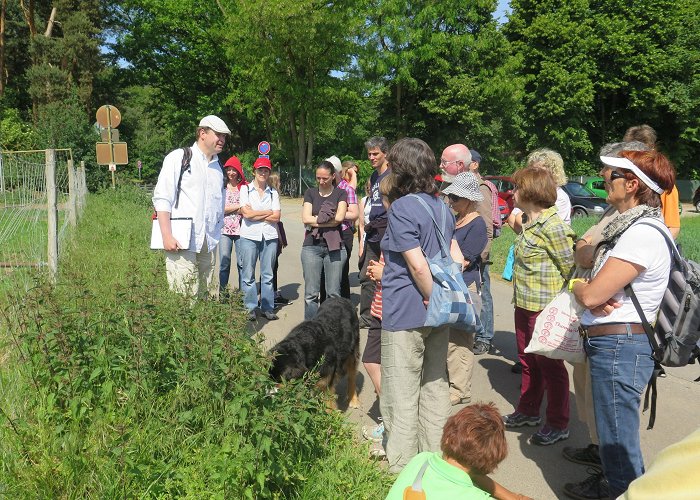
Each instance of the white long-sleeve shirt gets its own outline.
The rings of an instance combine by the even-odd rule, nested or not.
[[[177,149],[169,153],[165,158],[154,191],[152,201],[156,211],[171,212],[171,218],[186,217],[193,218],[194,233],[189,250],[197,252],[202,248],[206,237],[208,250],[212,251],[217,245],[220,238],[224,220],[225,187],[223,182],[224,176],[215,154],[210,162],[195,143],[192,147],[192,157],[189,169],[183,173],[178,208],[175,207],[176,191],[183,158],[183,149]]]

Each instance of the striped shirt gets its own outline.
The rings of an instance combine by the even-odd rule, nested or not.
[[[537,219],[524,225],[521,234],[515,238],[515,256],[513,281],[514,287],[514,305],[529,311],[541,311],[559,293],[574,264],[574,243],[576,235],[569,225],[565,224],[557,214],[557,207],[553,206],[543,211]]]
[[[376,283],[374,296],[371,304],[370,311],[372,316],[380,320],[382,319],[382,288],[381,281],[377,281]],[[379,264],[384,266],[384,261],[383,254],[380,254]]]

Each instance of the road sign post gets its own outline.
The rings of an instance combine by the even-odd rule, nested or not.
[[[97,163],[100,165],[109,165],[109,170],[112,174],[112,188],[116,187],[115,177],[116,165],[123,165],[128,164],[128,154],[126,142],[119,141],[119,134],[117,128],[121,122],[121,115],[119,111],[116,107],[109,105],[103,105],[97,110],[96,117],[97,122],[101,128],[101,138],[104,140],[96,143],[96,151]]]

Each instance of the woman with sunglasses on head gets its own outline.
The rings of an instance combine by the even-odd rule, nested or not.
[[[306,189],[302,211],[302,221],[305,225],[306,231],[301,253],[301,259],[305,284],[304,298],[305,302],[304,320],[310,320],[315,316],[320,304],[321,269],[325,277],[326,297],[340,297],[341,281],[343,266],[348,256],[342,238],[341,225],[347,212],[347,191],[335,187],[335,170],[333,164],[328,161],[322,161],[315,170],[318,187]]]
[[[611,498],[616,498],[626,490],[630,482],[644,472],[639,433],[639,409],[642,393],[651,376],[654,365],[651,347],[642,325],[640,316],[624,288],[629,284],[638,299],[647,321],[654,323],[669,277],[671,257],[663,232],[671,236],[661,217],[661,194],[672,189],[675,183],[675,172],[668,158],[655,151],[622,151],[619,157],[601,157],[604,167],[602,173],[608,193],[607,201],[620,213],[602,231],[603,240],[595,256],[591,281],[572,280],[570,287],[579,302],[587,308],[581,318],[581,328],[585,335],[584,345],[590,365],[591,385],[601,461]]]
[[[480,266],[482,261],[481,255],[488,241],[486,223],[477,211],[478,203],[484,199],[478,178],[472,172],[465,172],[457,175],[449,186],[442,193],[448,197],[450,206],[456,214],[456,221],[454,237],[464,257],[463,276],[465,283],[469,288],[477,317],[481,311],[481,302],[480,291],[481,287]],[[471,382],[474,357],[474,333],[451,327],[447,361],[447,367],[450,386],[450,399],[452,406],[471,402]]]

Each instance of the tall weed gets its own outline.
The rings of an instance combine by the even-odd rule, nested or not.
[[[385,495],[389,478],[365,458],[342,415],[327,412],[324,400],[314,389],[313,378],[283,385],[275,395],[269,395],[272,384],[267,375],[268,360],[257,344],[246,334],[244,313],[238,303],[194,302],[167,291],[162,256],[147,250],[150,206],[147,198],[136,188],[92,195],[68,255],[62,257],[60,278],[55,286],[40,278],[29,292],[13,291],[2,304],[5,362],[0,368],[0,495],[59,498],[170,497],[201,498],[375,498]]]

